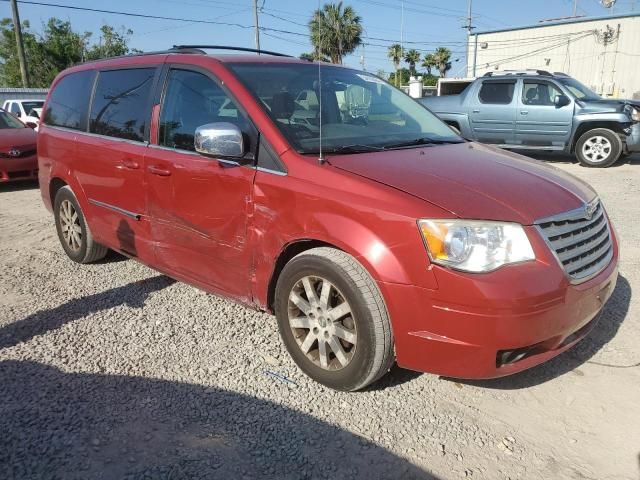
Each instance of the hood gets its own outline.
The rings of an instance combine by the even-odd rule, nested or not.
[[[636,100],[612,99],[603,99],[596,100],[580,101],[581,106],[580,113],[602,113],[623,112],[626,104],[640,108],[640,101]]]
[[[8,129],[0,129],[0,150],[5,151],[14,147],[25,147],[27,146],[35,148],[37,141],[37,135],[32,128],[11,129],[7,128]]]
[[[338,168],[390,186],[424,200],[448,211],[459,218],[509,221],[529,225],[538,219],[577,208],[595,197],[596,193],[588,184],[569,174],[529,158],[493,147],[474,143],[458,144],[329,157],[327,162]]]

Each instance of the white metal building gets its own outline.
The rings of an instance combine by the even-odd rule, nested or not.
[[[480,76],[489,71],[518,69],[539,69],[555,72],[564,72],[574,77],[601,95],[622,98],[640,98],[640,13],[593,18],[574,18],[543,22],[530,26],[478,32],[469,36],[467,71],[467,77]]]

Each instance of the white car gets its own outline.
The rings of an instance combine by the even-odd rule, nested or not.
[[[24,123],[33,128],[36,129],[40,121],[40,116],[44,104],[44,100],[38,99],[13,99],[4,101],[3,109],[11,113],[18,118]]]

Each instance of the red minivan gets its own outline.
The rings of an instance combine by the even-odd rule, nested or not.
[[[616,285],[618,249],[615,233],[601,201],[590,186],[566,173],[516,154],[462,139],[425,107],[370,73],[334,65],[313,63],[271,54],[210,55],[195,47],[176,47],[170,51],[91,62],[63,71],[54,81],[46,103],[38,141],[39,177],[43,200],[53,213],[62,247],[71,259],[82,264],[101,259],[111,248],[172,277],[276,315],[283,342],[299,367],[315,380],[338,390],[359,390],[384,375],[394,362],[405,368],[462,378],[493,378],[521,371],[558,355],[589,333]]]

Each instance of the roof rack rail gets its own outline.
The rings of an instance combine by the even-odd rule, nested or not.
[[[563,72],[553,72],[554,75],[559,76],[565,77],[569,77],[571,76]]]
[[[205,54],[205,49],[212,50],[223,50],[247,52],[283,57],[293,57],[290,55],[266,50],[262,50],[242,47],[238,47],[219,45],[175,45],[168,51],[171,52],[190,53]]]
[[[532,75],[549,76],[553,76],[553,74],[545,70],[533,69],[528,70],[513,70],[493,71],[487,72],[482,76],[488,77],[500,75],[513,75],[517,76],[524,75]]]

